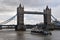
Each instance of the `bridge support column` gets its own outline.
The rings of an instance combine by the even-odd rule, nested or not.
[[[21,3],[17,9],[17,27],[15,29],[18,31],[25,31],[26,30],[24,26],[24,7],[21,6]]]
[[[44,11],[45,15],[44,13],[44,26],[45,30],[49,29],[51,26],[51,9],[48,8],[48,5]]]

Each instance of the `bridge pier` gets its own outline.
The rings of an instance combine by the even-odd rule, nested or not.
[[[21,3],[17,9],[17,28],[16,26],[15,30],[20,31],[25,31],[26,30],[24,26],[24,7],[21,6]]]

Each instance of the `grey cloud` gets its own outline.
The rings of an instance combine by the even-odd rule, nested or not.
[[[25,20],[31,21],[32,20],[38,22],[43,21],[44,17],[41,15],[30,15],[26,14],[28,15],[24,15]]]
[[[16,10],[17,6],[18,5],[17,0],[0,0],[0,12],[12,12]]]
[[[55,1],[57,0],[23,0],[24,5],[28,7],[33,7],[37,8],[38,7],[42,7],[47,5],[50,6],[55,7],[59,5],[60,5],[60,1],[59,0]]]
[[[42,0],[23,0],[24,5],[28,7],[40,7],[46,5],[42,2],[40,1]]]
[[[0,12],[10,12],[14,11],[12,8],[10,9],[6,7],[1,7],[0,10]]]
[[[6,5],[9,6],[15,6],[16,7],[21,3],[26,7],[36,7],[34,8],[38,7],[47,6],[45,5],[55,6],[59,3],[60,3],[59,1],[53,0],[44,0],[46,1],[42,0],[22,0],[24,1],[18,0],[2,0],[4,1],[1,0],[1,3]]]
[[[46,1],[48,1],[48,0],[45,1],[43,0],[23,0],[22,2],[21,0],[0,0],[0,4],[1,6],[4,5],[4,7],[0,8],[1,13],[2,11],[8,11],[9,12],[10,11],[11,12],[11,11],[14,11],[21,2],[25,6],[25,8],[30,7],[30,8],[40,8],[46,6],[48,4],[49,6],[56,6],[59,2],[56,2],[55,0],[52,1],[53,0],[49,1],[49,3],[47,2]],[[11,7],[11,9],[6,8],[9,6]],[[6,5],[7,7],[5,7]],[[55,2],[54,1],[55,1]],[[46,3],[47,3],[47,4]],[[4,8],[5,7],[5,8]]]
[[[20,0],[5,0],[2,2],[6,5],[11,6],[17,6],[19,1]]]

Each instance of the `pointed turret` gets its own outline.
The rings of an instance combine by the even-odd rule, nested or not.
[[[49,10],[48,5],[46,6],[46,10]]]
[[[48,5],[46,6],[46,10],[49,10]]]
[[[21,7],[21,4],[18,6]]]

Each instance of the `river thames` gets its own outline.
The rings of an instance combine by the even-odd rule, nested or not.
[[[45,35],[35,34],[33,33],[32,35],[30,31],[32,30],[28,29],[26,31],[22,32],[23,31],[18,32],[17,30],[17,32],[13,29],[3,29],[1,30],[0,31],[0,40],[60,40],[60,31],[58,30],[51,31],[52,33],[52,35]]]

